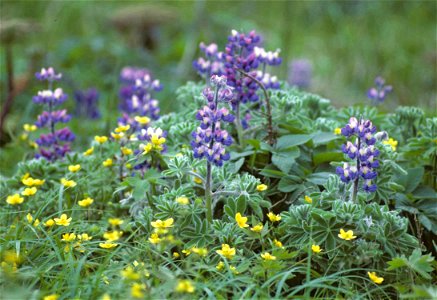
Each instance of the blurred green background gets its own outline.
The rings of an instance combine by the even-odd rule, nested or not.
[[[414,105],[422,107],[428,114],[436,115],[436,47],[437,1],[347,1],[117,1],[0,1],[1,24],[13,19],[33,21],[26,35],[20,34],[12,44],[15,79],[20,89],[4,126],[11,141],[1,147],[1,174],[9,174],[13,165],[22,158],[27,149],[19,149],[16,141],[24,123],[33,121],[41,108],[31,103],[32,95],[44,87],[31,76],[43,66],[52,66],[64,74],[64,79],[59,85],[72,97],[74,90],[95,87],[100,91],[100,109],[103,117],[99,120],[73,120],[71,127],[78,136],[76,149],[84,149],[88,140],[96,134],[107,134],[118,116],[118,77],[121,68],[126,65],[146,67],[164,84],[164,90],[157,95],[163,112],[175,110],[182,103],[175,103],[175,89],[188,80],[200,80],[190,65],[199,54],[198,44],[216,42],[222,50],[231,29],[247,31],[254,29],[264,37],[266,50],[280,48],[284,63],[275,71],[281,80],[287,80],[289,61],[304,58],[312,61],[313,79],[309,90],[332,100],[335,106],[345,106],[358,103],[370,103],[366,97],[367,90],[371,87],[376,76],[381,75],[395,90],[379,108],[388,113],[400,105]],[[5,102],[7,91],[5,60],[5,45],[1,46],[1,100]],[[74,107],[74,100],[65,103],[71,112]]]

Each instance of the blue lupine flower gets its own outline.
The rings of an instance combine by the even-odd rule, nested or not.
[[[41,81],[46,80],[50,82],[57,81],[58,81],[62,78],[62,74],[60,73],[56,74],[55,70],[51,67],[50,67],[46,69],[44,68],[42,68],[40,72],[35,73],[35,77],[39,80]]]
[[[392,92],[393,88],[389,85],[385,85],[385,80],[381,77],[378,76],[375,80],[375,83],[376,87],[373,87],[369,89],[367,95],[368,97],[372,102],[375,105],[383,102],[388,94]]]
[[[306,89],[311,85],[312,75],[312,65],[310,60],[304,59],[297,59],[292,61],[289,65],[289,69],[288,82],[291,86],[296,86],[301,89]]]
[[[76,101],[76,108],[75,115],[85,117],[92,119],[98,119],[101,115],[98,108],[99,92],[95,88],[91,88],[85,91],[76,90],[74,94],[74,98]]]

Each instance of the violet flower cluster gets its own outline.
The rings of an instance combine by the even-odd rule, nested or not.
[[[266,89],[278,89],[280,86],[277,77],[273,76],[266,72],[267,66],[277,66],[281,64],[282,60],[279,56],[279,50],[273,51],[267,51],[261,47],[261,38],[254,30],[247,34],[232,30],[231,34],[228,39],[224,52],[219,52],[216,44],[211,44],[207,46],[201,42],[200,47],[206,58],[200,58],[193,63],[194,67],[201,76],[205,78],[210,78],[210,75],[225,75],[227,78],[227,84],[234,89],[231,103],[238,120],[240,120],[240,115],[239,107],[241,103],[255,102],[259,100],[258,92],[259,86],[257,82],[251,78],[242,74],[240,70],[245,72],[254,78],[263,83]],[[248,126],[247,122],[250,117],[245,120],[238,121]]]
[[[220,102],[229,102],[233,97],[232,89],[227,84],[227,80],[225,76],[212,75],[210,83],[214,90],[208,87],[204,89],[203,94],[207,101],[207,105],[200,109],[196,115],[196,119],[200,121],[200,126],[192,134],[193,139],[191,143],[194,153],[194,157],[200,159],[206,158],[207,161],[217,166],[222,166],[224,161],[230,160],[230,155],[226,151],[225,146],[229,146],[234,142],[231,136],[226,130],[222,128],[222,122],[233,123],[234,117],[226,107],[218,108]]]
[[[75,101],[76,99],[76,106],[75,115],[78,116],[93,119],[97,119],[101,116],[100,112],[98,108],[99,93],[94,87],[84,91],[79,90],[75,91],[74,96]]]
[[[379,167],[379,161],[376,159],[380,152],[375,146],[376,138],[375,136],[376,128],[370,120],[358,120],[354,117],[351,117],[347,125],[343,128],[341,130],[342,135],[348,138],[356,137],[355,143],[348,141],[346,144],[342,145],[342,151],[351,159],[357,162],[354,164],[345,163],[343,167],[337,167],[336,172],[340,177],[341,181],[345,183],[353,182],[357,185],[360,178],[364,179],[363,190],[370,193],[376,191],[377,187],[374,182],[377,176],[375,169]]]
[[[43,69],[41,71],[35,74],[36,78],[41,81],[48,81],[48,90],[39,91],[36,96],[33,97],[33,101],[38,104],[46,106],[47,110],[42,112],[35,123],[38,128],[48,127],[49,133],[45,134],[41,134],[39,138],[35,141],[39,148],[39,154],[36,155],[37,158],[42,157],[51,161],[64,157],[66,153],[70,151],[70,144],[75,138],[75,136],[67,126],[58,130],[54,129],[57,123],[66,123],[70,121],[71,117],[66,110],[54,110],[55,107],[66,101],[68,97],[60,87],[53,90],[53,83],[60,80],[62,78],[62,74],[57,74],[53,68]]]
[[[292,86],[295,86],[301,89],[305,89],[310,87],[312,78],[312,65],[310,60],[304,59],[297,59],[292,61],[289,65],[288,83]]]
[[[369,89],[367,95],[368,97],[372,102],[374,105],[381,103],[385,100],[386,96],[392,92],[393,88],[389,85],[385,85],[385,80],[381,77],[378,76],[375,80],[375,84],[376,86]]]
[[[120,97],[122,101],[120,108],[123,112],[123,116],[119,119],[119,123],[125,125],[129,124],[134,132],[147,128],[149,121],[158,119],[160,110],[158,101],[154,98],[153,94],[162,90],[162,86],[158,80],[152,78],[152,77],[148,70],[130,67],[126,67],[121,72],[120,80],[126,84],[120,88]]]

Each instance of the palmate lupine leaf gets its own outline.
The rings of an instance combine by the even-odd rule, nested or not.
[[[430,274],[433,270],[432,263],[434,261],[434,257],[431,256],[431,254],[421,255],[421,249],[415,249],[410,257],[406,258],[406,256],[404,255],[395,258],[388,262],[389,266],[386,270],[391,271],[399,268],[406,267],[422,276],[424,278],[429,280],[432,278]]]

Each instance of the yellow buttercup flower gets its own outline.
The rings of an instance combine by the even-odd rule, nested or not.
[[[314,253],[320,253],[322,250],[320,246],[318,245],[312,245],[311,248]]]
[[[268,186],[264,184],[259,184],[261,185],[257,185],[256,190],[261,192],[267,190]]]
[[[263,259],[267,261],[268,260],[275,260],[277,259],[276,256],[274,256],[267,252],[266,252],[262,254],[261,255],[261,256]]]
[[[251,231],[256,232],[258,233],[262,231],[264,225],[261,223],[258,224],[250,229]]]
[[[177,197],[176,200],[176,202],[182,205],[188,205],[189,203],[189,199],[187,197],[183,196],[179,197]]]
[[[36,219],[33,224],[34,227],[36,227],[40,224],[40,220],[38,219]]]
[[[108,137],[106,136],[96,136],[95,135],[94,140],[97,142],[101,144],[102,144],[108,141]]]
[[[128,124],[126,125],[121,125],[114,129],[116,130],[113,130],[117,133],[125,132],[129,130],[130,129],[130,125]]]
[[[147,143],[146,145],[142,144],[140,145],[140,149],[143,150],[143,153],[141,154],[145,155],[147,154],[152,150],[153,146],[151,143]]]
[[[247,217],[243,217],[240,213],[238,213],[235,215],[235,219],[236,221],[238,226],[241,228],[250,227],[248,226],[250,225],[246,224],[248,219]]]
[[[267,215],[267,216],[271,222],[279,222],[281,220],[281,216],[279,214],[277,215],[272,212],[269,212]]]
[[[390,145],[392,150],[392,151],[396,151],[397,145],[398,145],[398,141],[395,140],[391,138],[388,139],[390,140],[383,141],[383,144],[386,145]]]
[[[177,252],[173,252],[172,255],[173,258],[176,259],[180,257],[180,254]]]
[[[163,221],[161,220],[153,221],[151,222],[151,226],[155,228],[162,229],[173,227],[174,220],[173,218],[169,218]]]
[[[77,235],[78,240],[83,241],[88,241],[92,239],[92,236],[90,236],[86,233],[82,233],[82,234]]]
[[[304,198],[305,202],[306,202],[310,204],[313,202],[312,198],[306,195],[305,196]]]
[[[208,250],[205,248],[200,248],[194,247],[190,250],[194,253],[198,254],[200,256],[204,257],[208,254]]]
[[[121,150],[122,154],[127,156],[128,155],[129,155],[133,154],[133,150],[129,148],[125,147],[121,147]]]
[[[26,132],[32,132],[37,130],[37,126],[33,124],[25,124],[24,123],[23,128]]]
[[[222,244],[222,249],[220,250],[216,250],[216,253],[225,257],[228,259],[232,259],[236,254],[236,250],[235,248],[231,248],[228,244]]]
[[[124,223],[124,221],[118,218],[109,218],[108,221],[109,224],[113,226],[118,226]]]
[[[373,282],[377,284],[381,284],[384,280],[384,278],[382,277],[378,277],[376,274],[376,272],[367,272],[367,273],[369,277]]]
[[[46,227],[53,227],[51,226],[55,225],[55,221],[52,219],[50,219],[46,221],[42,224]]]
[[[23,176],[22,181],[22,182],[24,185],[32,187],[33,186],[39,186],[43,184],[44,184],[45,180],[35,179],[31,178],[33,177],[28,177],[24,178]]]
[[[335,128],[334,131],[335,136],[336,135],[340,135],[341,133],[341,128]]]
[[[195,290],[195,288],[191,282],[192,281],[186,280],[179,280],[177,285],[176,287],[176,291],[182,293],[193,293]]]
[[[29,212],[26,216],[26,218],[28,222],[29,223],[31,223],[33,221],[33,217]]]
[[[104,233],[103,238],[110,242],[119,240],[122,237],[123,233],[124,232],[120,231],[115,230],[111,232],[108,232]]]
[[[145,295],[143,291],[146,289],[146,285],[144,284],[136,283],[136,282],[132,284],[131,291],[131,296],[134,298],[144,298]]]
[[[130,266],[129,266],[125,268],[125,269],[120,272],[123,278],[130,280],[139,280],[141,276],[140,275],[139,273],[134,271],[134,269]]]
[[[75,164],[77,165],[69,165],[68,168],[69,171],[74,173],[80,170],[81,169],[81,165],[79,164]]]
[[[76,238],[76,234],[74,233],[66,233],[62,235],[62,241],[67,242],[71,242],[75,240]]]
[[[191,250],[189,249],[185,249],[181,251],[184,255],[185,253],[185,256],[189,256],[191,254]]]
[[[59,297],[59,295],[55,294],[50,294],[52,295],[48,295],[43,298],[43,300],[57,300]]]
[[[160,146],[161,145],[166,142],[166,139],[164,137],[160,137],[156,134],[152,134],[151,139],[150,139],[152,144],[154,145],[152,146]],[[158,148],[160,151],[161,149],[159,149],[159,147]]]
[[[136,116],[135,115],[134,120],[137,122],[142,125],[145,125],[149,123],[151,119],[146,116]]]
[[[91,205],[94,201],[92,198],[86,197],[88,198],[86,198],[82,200],[78,201],[78,205],[82,207],[87,207]]]
[[[202,179],[196,176],[193,178],[193,181],[197,184],[202,184],[203,180],[202,182]]]
[[[237,275],[241,272],[238,272],[235,266],[230,265],[229,268],[232,272],[233,274]]]
[[[357,237],[352,234],[354,234],[352,230],[348,230],[347,232],[342,229],[340,229],[340,234],[339,232],[338,237],[344,240],[348,240],[346,241],[352,240],[356,238]]]
[[[65,187],[70,188],[74,187],[78,184],[73,180],[68,180],[64,178],[61,179],[61,184]]]
[[[105,293],[104,295],[103,293],[101,300],[111,300],[111,298],[109,294]],[[108,283],[109,285],[109,282]]]
[[[102,164],[104,167],[109,167],[113,165],[113,160],[110,158],[109,158],[105,160]]]
[[[107,241],[103,243],[99,243],[99,247],[106,249],[110,249],[118,246],[118,244],[116,243],[112,243],[108,241]]]
[[[283,248],[283,246],[282,242],[276,239],[275,238],[273,242],[276,247]]]
[[[152,233],[150,239],[149,237],[149,241],[153,244],[157,244],[161,242],[162,240],[157,233]]]
[[[60,218],[54,218],[54,221],[56,225],[61,226],[69,226],[72,219],[71,216],[69,219],[68,216],[66,214],[62,214]]]
[[[36,194],[37,190],[37,188],[36,187],[33,187],[29,188],[25,188],[21,193],[21,195],[26,196],[31,196]]]
[[[219,272],[220,271],[224,269],[225,265],[223,261],[221,261],[217,264],[216,268]]]
[[[116,140],[118,140],[124,137],[126,135],[122,132],[118,133],[115,133],[111,132],[112,139],[113,138]]]
[[[94,151],[94,147],[92,147],[88,149],[83,153],[84,156],[88,156],[92,154]]]
[[[13,195],[9,195],[6,200],[7,203],[11,205],[17,205],[23,203],[24,199],[22,196],[21,198],[19,194],[15,194]]]

